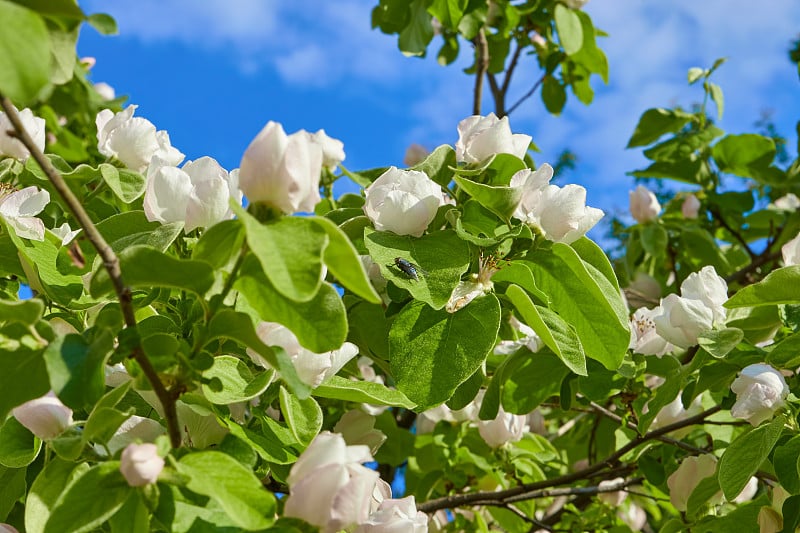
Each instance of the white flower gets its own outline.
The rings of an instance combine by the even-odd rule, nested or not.
[[[68,223],[66,222],[61,225],[62,226],[52,228],[50,231],[54,234],[61,239],[62,246],[65,246],[71,242],[82,230],[82,227],[75,230],[72,230]]]
[[[55,438],[65,431],[73,422],[71,409],[63,404],[52,391],[44,396],[27,402],[13,409],[12,414],[19,422],[36,436],[43,440]]]
[[[799,234],[783,245],[781,250],[784,266],[791,266],[800,264],[800,232]]]
[[[13,157],[21,161],[26,161],[30,154],[28,150],[21,141],[14,136],[7,134],[8,130],[13,132],[14,128],[5,112],[0,111],[0,156],[8,156]],[[18,111],[20,121],[38,149],[43,152],[45,145],[45,120],[35,116],[29,108]],[[12,106],[16,110],[18,108]]]
[[[713,312],[702,301],[693,299],[683,298],[675,294],[671,294],[661,300],[661,305],[653,310],[651,318],[655,324],[657,334],[670,343],[681,348],[687,348],[697,344],[699,335],[713,329]]]
[[[758,490],[758,486],[759,482],[757,477],[753,476],[749,480],[745,486],[739,494],[733,499],[733,503],[744,503],[753,499]]]
[[[328,432],[323,432],[316,436],[291,469],[287,481],[291,491],[285,502],[285,516],[296,517],[320,528],[323,533],[333,533],[365,522],[371,511],[373,496],[379,477],[378,473],[359,464],[373,460],[367,445],[347,446],[342,436]]]
[[[203,157],[194,161],[187,162],[181,169],[163,163],[160,159],[154,158],[148,172],[146,189],[143,203],[146,216],[149,221],[158,221],[164,223],[185,222],[184,231],[189,232],[198,227],[209,227],[219,222],[234,217],[229,204],[231,198],[241,204],[242,194],[238,187],[238,172],[235,170],[229,173],[211,157]]]
[[[381,502],[377,511],[373,512],[365,522],[356,529],[356,533],[428,533],[428,519],[426,514],[417,510],[414,495],[399,499],[386,499]]]
[[[789,392],[789,388],[782,374],[768,364],[754,364],[745,367],[731,385],[731,390],[737,395],[737,399],[731,410],[731,415],[735,418],[747,419],[753,426],[759,425],[762,421],[772,418],[775,412],[782,407]]]
[[[386,441],[387,437],[383,432],[374,428],[376,418],[360,410],[350,410],[343,415],[334,427],[334,432],[341,434],[348,445],[367,445],[373,454],[377,452],[381,445]]]
[[[471,279],[466,281],[460,281],[452,293],[445,307],[446,311],[450,313],[454,313],[467,305],[477,297],[489,292],[493,289],[493,283],[490,278],[499,270],[496,259],[492,256],[481,257],[479,261],[479,272],[472,274]]]
[[[115,114],[109,109],[103,109],[96,115],[98,150],[107,157],[115,157],[129,168],[138,172],[145,172],[152,159],[155,155],[170,165],[175,166],[183,160],[184,154],[171,146],[167,131],[157,131],[154,125],[146,119],[139,117],[132,117],[137,106],[131,105],[122,111]]]
[[[422,162],[430,153],[428,149],[421,145],[413,142],[406,150],[403,161],[403,164],[409,167],[414,166]]]
[[[34,186],[30,186],[21,190],[12,192],[0,198],[0,216],[11,226],[18,237],[40,241],[44,240],[45,229],[43,221],[36,217],[50,201],[49,191],[41,190]]]
[[[526,415],[517,415],[505,412],[501,405],[496,416],[493,420],[479,420],[477,423],[480,435],[487,444],[492,448],[497,448],[509,442],[516,442],[522,439],[524,433],[528,430],[527,419]]]
[[[509,123],[508,117],[498,118],[493,112],[486,116],[474,115],[463,119],[458,126],[459,138],[455,146],[457,162],[477,163],[493,155],[501,153],[512,154],[523,160],[532,138],[523,134],[512,134]]]
[[[580,238],[598,222],[604,215],[602,210],[586,206],[586,189],[579,185],[569,184],[562,188],[554,185],[548,185],[554,171],[549,164],[544,164],[534,172],[528,169],[521,170],[511,177],[510,187],[522,187],[522,199],[514,213],[515,217],[541,231],[545,238],[552,241],[569,244]]]
[[[335,374],[351,359],[358,353],[358,347],[346,341],[339,349],[321,354],[317,354],[302,347],[294,333],[283,325],[270,322],[262,322],[257,327],[257,333],[260,339],[267,345],[281,346],[291,358],[300,380],[314,388]],[[255,363],[265,368],[270,368],[268,364],[262,357],[248,348],[247,353]]]
[[[632,334],[630,347],[635,353],[639,353],[645,355],[655,355],[660,357],[674,349],[671,343],[658,335],[653,318],[661,314],[662,310],[659,306],[650,311],[645,307],[641,307],[635,311],[631,319],[631,330]]]
[[[702,480],[713,475],[716,471],[717,458],[710,454],[706,454],[699,456],[694,456],[686,457],[675,472],[668,477],[667,484],[669,488],[671,502],[678,511],[683,512],[687,511],[687,503],[692,492]],[[722,495],[720,491],[710,500],[718,502],[721,501]]]
[[[122,452],[120,463],[120,470],[130,486],[137,487],[155,483],[165,464],[164,459],[158,455],[157,445],[150,443],[142,444],[129,444]]]
[[[700,271],[690,274],[683,282],[680,288],[682,297],[701,301],[712,311],[714,324],[724,324],[726,316],[726,310],[723,304],[728,300],[727,291],[727,282],[717,274],[713,266],[705,266]]]
[[[774,201],[774,206],[779,209],[787,211],[792,211],[797,210],[800,206],[800,199],[793,193],[788,193]]]
[[[641,224],[651,221],[657,218],[661,210],[661,206],[656,198],[655,194],[642,185],[638,185],[634,191],[629,191],[629,205],[630,213],[637,222]]]
[[[682,214],[684,218],[690,219],[694,219],[698,218],[699,210],[701,204],[695,195],[691,194],[685,198],[682,204],[681,209]]]
[[[106,445],[112,456],[118,451],[138,441],[147,442],[154,442],[157,437],[165,433],[165,428],[158,422],[152,419],[135,415],[133,415],[122,423]]]
[[[661,409],[653,420],[650,429],[652,430],[664,427],[681,421],[701,413],[703,411],[702,402],[702,396],[696,397],[689,406],[688,408],[684,408],[680,392],[675,399]],[[682,438],[690,433],[692,429],[691,427],[686,427],[669,433],[671,437],[678,439]]]
[[[435,216],[439,207],[444,205],[444,197],[440,186],[434,182],[423,172],[411,170],[402,170],[391,166],[365,190],[365,199],[364,212],[378,231],[390,231],[400,235],[421,236]]]
[[[342,141],[329,137],[323,128],[314,133],[302,131],[307,134],[310,140],[321,147],[323,154],[323,158],[322,165],[332,171],[346,158]]]
[[[114,88],[107,83],[103,82],[99,82],[94,84],[94,89],[103,99],[107,101],[115,99],[116,96]]]
[[[311,140],[311,134],[303,130],[287,136],[281,124],[271,121],[259,132],[244,153],[240,166],[239,180],[241,189],[251,203],[264,203],[278,209],[287,214],[299,212],[311,212],[320,200],[319,185],[324,155],[323,148],[317,143]]]

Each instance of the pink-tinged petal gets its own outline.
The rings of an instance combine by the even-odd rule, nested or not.
[[[291,494],[287,497],[284,509],[285,516],[301,518],[306,521],[321,528],[326,528],[330,520],[334,504],[334,500],[339,490],[348,483],[350,477],[347,467],[342,464],[327,464],[316,469],[307,476],[295,483],[291,483]]]
[[[330,464],[344,464],[347,460],[347,447],[345,442],[341,435],[334,434],[326,431],[316,436],[292,467],[287,480],[290,486],[292,486],[309,475],[315,470]]]
[[[21,190],[13,192],[0,201],[0,214],[7,217],[30,216],[38,215],[50,201],[49,191],[41,190],[34,186],[30,186]]]
[[[350,474],[350,480],[338,490],[332,502],[331,513],[332,531],[338,531],[363,522],[368,518],[370,511],[373,489],[379,477],[378,473],[360,465],[348,464],[346,467]]]

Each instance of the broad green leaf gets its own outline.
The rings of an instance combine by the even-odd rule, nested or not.
[[[779,304],[800,304],[800,264],[777,269],[768,274],[764,279],[757,283],[742,288],[723,305],[727,308],[750,307]]]
[[[641,241],[642,247],[646,253],[655,258],[659,258],[665,255],[668,242],[668,235],[664,227],[656,223],[645,224],[641,229]]]
[[[758,170],[769,167],[776,155],[776,149],[774,140],[765,136],[754,134],[742,134],[740,135],[728,135],[720,140],[712,149],[712,154],[721,171],[744,177],[759,178]]]
[[[101,164],[99,167],[100,173],[104,181],[117,197],[125,204],[130,204],[144,193],[145,189],[145,178],[139,173],[127,169],[117,168],[109,164]]]
[[[45,22],[37,13],[6,0],[0,0],[0,18],[3,22],[3,30],[0,34],[0,93],[21,104],[26,104],[35,100],[50,83],[51,58],[50,53],[50,39]]]
[[[234,420],[224,420],[231,434],[242,440],[252,447],[255,452],[265,461],[275,464],[284,465],[294,463],[297,459],[297,454],[291,449],[294,447],[301,448],[291,434],[288,429],[280,427],[283,431],[279,433],[274,431],[274,426],[263,423],[260,431],[256,431],[245,428]],[[279,424],[273,421],[275,425]]]
[[[248,315],[230,310],[224,310],[219,312],[213,317],[208,326],[207,337],[207,342],[220,338],[227,338],[236,340],[259,354],[266,362],[280,373],[282,378],[292,392],[302,398],[308,397],[310,390],[308,386],[299,379],[291,360],[283,349],[273,349],[263,343],[256,333],[253,323]]]
[[[800,333],[796,333],[785,338],[773,346],[767,357],[767,362],[777,368],[791,368],[796,364],[800,364]]]
[[[584,262],[572,247],[561,243],[554,243],[551,254],[541,251],[534,256],[532,262],[528,262],[538,287],[549,297],[551,308],[577,332],[586,355],[600,362],[608,369],[616,369],[621,363],[627,351],[630,340],[630,333],[627,312],[618,291],[603,274],[590,264]]]
[[[0,347],[0,391],[0,419],[4,418],[11,409],[28,401],[45,395],[51,389],[42,350],[32,350],[24,345],[14,349],[8,350]]]
[[[495,342],[500,323],[500,309],[498,300],[492,293],[478,298],[456,313],[432,309],[422,302],[414,301],[406,305],[395,318],[389,337],[392,372],[397,382],[397,386],[411,401],[416,403],[418,412],[425,410],[449,399],[458,386],[469,378],[482,364]]]
[[[5,322],[17,322],[29,326],[33,326],[42,316],[44,309],[44,304],[39,298],[19,301],[9,300],[0,300],[0,321]]]
[[[557,79],[551,76],[546,76],[542,85],[541,96],[546,108],[551,114],[558,115],[560,114],[564,107],[566,102],[566,93],[564,85]]]
[[[705,332],[698,336],[698,344],[714,357],[719,358],[725,357],[729,353],[741,342],[744,337],[744,333],[740,329],[731,327],[720,330],[714,330]]]
[[[582,27],[580,19],[574,11],[561,3],[557,3],[555,7],[554,17],[560,42],[564,50],[567,55],[572,55],[578,52],[581,48],[584,40]]]
[[[689,84],[692,84],[705,75],[706,75],[706,70],[698,67],[690,67],[687,73],[687,80]]]
[[[796,494],[800,493],[800,467],[798,463],[800,460],[800,436],[795,436],[777,447],[774,452],[773,461],[775,472],[782,487],[787,490],[790,494]]]
[[[346,339],[348,330],[346,311],[337,291],[329,283],[323,283],[311,300],[300,303],[288,299],[277,290],[261,270],[261,265],[250,256],[244,263],[240,271],[240,276],[234,286],[264,321],[277,322],[284,325],[293,332],[302,346],[316,353],[322,353],[340,348]]]
[[[585,355],[575,330],[549,309],[536,307],[525,292],[519,286],[511,284],[507,289],[506,295],[514,306],[523,322],[533,329],[542,340],[564,363],[571,371],[579,375],[587,375]]]
[[[486,208],[496,214],[503,220],[509,222],[522,197],[522,187],[494,186],[479,183],[460,176],[455,176],[454,178],[457,184],[474,199]]]
[[[584,262],[592,266],[605,277],[612,286],[619,292],[619,282],[612,266],[606,254],[598,244],[586,237],[583,237],[570,244]]]
[[[399,33],[398,45],[401,52],[407,56],[424,56],[428,45],[433,37],[434,33],[431,21],[432,17],[427,11],[427,0],[413,0],[410,5],[411,15],[411,19],[406,27]]]
[[[681,129],[685,124],[691,120],[692,115],[681,111],[659,108],[651,108],[644,112],[640,118],[632,136],[628,142],[627,148],[632,148],[638,146],[645,146],[654,142],[666,133],[675,133]]]
[[[800,495],[792,495],[784,500],[781,510],[783,517],[783,531],[787,532],[796,531],[799,525],[800,527]]]
[[[69,334],[50,343],[44,353],[44,357],[52,388],[64,404],[73,409],[80,409],[97,402],[105,392],[104,373],[105,361],[113,348],[113,337],[107,330],[97,336],[90,345],[80,334]]]
[[[5,423],[0,426],[0,465],[10,468],[21,468],[26,466],[32,462],[37,456],[41,448],[42,441],[36,437],[13,416],[6,419]]]
[[[307,446],[321,430],[323,421],[323,413],[318,403],[311,397],[301,400],[287,391],[284,387],[280,387],[279,398],[282,413],[290,430],[300,444]]]
[[[150,522],[150,512],[146,506],[141,493],[136,492],[131,495],[117,513],[110,518],[109,523],[111,529],[111,533],[147,533],[151,531]]]
[[[464,205],[464,213],[456,209],[450,209],[444,216],[455,229],[456,233],[461,239],[481,247],[492,247],[506,240],[530,233],[528,226],[523,224],[512,226],[500,222],[496,216],[483,207],[476,201],[468,200]]]
[[[190,477],[186,487],[195,493],[207,496],[216,501],[236,524],[246,530],[258,530],[267,528],[273,523],[276,510],[276,504],[274,496],[264,488],[253,472],[228,455],[213,450],[186,454],[177,464],[179,472]]]
[[[213,225],[205,230],[192,251],[192,259],[205,261],[217,269],[222,269],[241,248],[244,241],[244,229],[238,220],[227,220]]]
[[[699,158],[689,158],[674,162],[656,161],[644,170],[639,170],[626,173],[632,177],[646,178],[667,178],[695,185],[701,185],[705,184],[709,177],[709,171],[703,160]]]
[[[323,253],[323,259],[329,270],[342,286],[371,303],[377,304],[381,303],[380,297],[372,286],[360,260],[357,252],[347,237],[338,226],[328,219],[323,217],[315,217],[311,219],[322,227],[328,235],[328,244]]]
[[[723,118],[724,106],[724,95],[721,87],[714,83],[709,82],[708,85],[709,91],[711,98],[716,105],[717,109],[717,118],[720,122]]]
[[[210,289],[214,282],[213,269],[208,263],[201,261],[177,259],[145,245],[135,245],[127,248],[118,254],[123,281],[130,287],[141,287],[145,288],[162,287],[182,289],[202,296]],[[103,267],[96,271],[91,280],[90,291],[93,296],[98,297],[113,291],[113,286],[108,273]]]
[[[205,381],[202,385],[203,395],[211,402],[218,405],[226,405],[249,400],[258,396],[265,391],[272,379],[275,371],[269,370],[254,374],[245,362],[235,357],[227,355],[222,355],[214,358],[214,364],[202,374],[204,379],[209,380],[217,378],[222,384],[221,390],[216,390]]]
[[[105,522],[122,507],[125,501],[135,489],[128,485],[119,469],[120,461],[110,461],[93,466],[82,474],[62,491],[43,529],[44,533],[62,533],[66,531],[80,533],[92,531]]]
[[[450,230],[439,231],[417,238],[396,235],[389,232],[379,232],[365,228],[365,243],[373,260],[377,263],[383,276],[399,287],[405,289],[416,299],[427,303],[435,309],[441,309],[447,303],[453,290],[458,284],[463,273],[467,271],[470,262],[469,245]],[[394,264],[396,256],[409,261],[425,271],[417,280],[411,279]]]
[[[423,161],[412,167],[410,169],[424,172],[429,178],[443,187],[447,187],[452,180],[453,176],[453,169],[457,166],[454,149],[449,145],[441,145],[428,155]],[[444,0],[451,4],[460,0]]]
[[[95,442],[104,444],[107,443],[119,428],[132,414],[132,410],[128,412],[123,412],[110,407],[102,407],[94,410],[84,426],[83,437],[84,442]]]
[[[782,432],[785,420],[782,416],[778,416],[771,422],[755,428],[741,435],[732,442],[721,458],[718,469],[718,478],[724,494],[729,501],[733,499],[739,494],[767,457],[778,440]]]
[[[25,504],[25,528],[28,533],[42,533],[51,511],[62,492],[76,478],[86,472],[89,468],[88,463],[79,463],[69,462],[56,457],[46,464],[31,485]]]
[[[162,252],[166,251],[172,240],[166,241],[160,237],[165,237],[162,227],[170,227],[174,225],[163,225],[155,221],[148,221],[144,212],[139,210],[122,213],[111,216],[99,222],[96,227],[106,241],[110,244],[113,250],[118,253],[125,248],[137,244],[146,244]],[[90,246],[84,249],[84,253],[91,252]],[[180,225],[175,236],[181,231],[183,225]],[[175,233],[173,229],[168,233]]]
[[[492,277],[492,281],[496,283],[504,281],[518,285],[525,290],[534,301],[545,306],[549,304],[549,297],[537,287],[530,268],[523,262],[513,262],[504,266]]]
[[[464,10],[467,6],[467,0],[433,0],[428,10],[430,14],[437,18],[445,27],[452,28],[456,28],[460,20],[464,13]]]
[[[93,13],[87,18],[87,22],[100,33],[103,35],[114,35],[118,34],[118,28],[115,19],[110,15],[103,13]]]
[[[248,245],[262,265],[264,273],[278,292],[296,302],[308,302],[317,294],[322,280],[322,259],[323,251],[329,241],[327,234],[321,225],[308,218],[298,217],[283,217],[276,221],[265,224],[259,222],[239,206],[232,206],[235,213],[244,225]]]
[[[61,85],[67,83],[72,79],[75,66],[76,56],[76,47],[79,26],[66,30],[55,24],[49,23],[48,28],[50,40],[51,66],[50,81],[56,85]]]
[[[687,516],[691,518],[697,516],[715,496],[719,494],[720,488],[717,477],[712,475],[701,480],[691,493],[687,502]]]
[[[25,494],[26,488],[26,468],[7,468],[0,465],[0,517],[6,517]]]
[[[313,391],[314,396],[322,398],[336,399],[356,403],[362,403],[400,407],[412,409],[416,406],[401,392],[387,387],[378,383],[363,381],[356,381],[338,376],[333,376],[324,382]]]

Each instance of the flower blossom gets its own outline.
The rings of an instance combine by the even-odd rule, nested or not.
[[[43,221],[36,217],[50,201],[49,191],[41,190],[34,186],[30,186],[21,190],[8,193],[0,198],[0,214],[7,224],[12,227],[17,237],[40,241],[44,240],[45,229]]]
[[[414,495],[399,499],[387,499],[382,501],[376,511],[371,514],[367,520],[356,529],[356,533],[428,533],[428,519],[426,514],[417,510]]]
[[[364,212],[378,231],[390,231],[400,235],[409,235],[420,237],[434,218],[440,206],[444,205],[444,197],[440,186],[429,178],[424,172],[412,170],[402,170],[395,167],[391,167],[365,189]]]
[[[494,113],[490,113],[486,116],[474,115],[462,120],[458,125],[459,138],[455,145],[456,157],[458,162],[476,163],[482,161],[495,154],[504,153],[512,154],[523,160],[532,139],[530,136],[522,134],[512,134],[508,117],[498,118]]]
[[[735,418],[745,419],[755,427],[763,421],[772,418],[775,412],[782,407],[789,392],[789,388],[782,374],[771,366],[766,364],[755,364],[745,367],[731,385],[731,389],[737,396],[736,402],[731,408],[731,415]]]
[[[30,154],[28,150],[22,142],[16,137],[7,133],[15,129],[5,112],[0,111],[0,157],[5,156],[13,157],[23,162],[27,160]],[[26,108],[18,112],[19,118],[26,131],[31,138],[38,149],[43,152],[45,145],[45,119],[36,117],[30,109]],[[16,110],[18,108],[12,106]]]
[[[146,119],[139,117],[133,117],[137,105],[131,105],[122,111],[115,114],[110,109],[103,109],[97,115],[95,120],[97,128],[98,150],[107,157],[115,157],[129,168],[138,172],[145,172],[154,156],[172,166],[179,164],[185,156],[171,145],[168,133],[163,130],[157,132],[154,125]]]
[[[636,221],[641,224],[652,221],[657,218],[661,210],[661,206],[656,197],[655,194],[642,185],[638,185],[634,191],[629,191],[629,206],[631,214]]]
[[[54,393],[51,391],[44,396],[24,403],[13,409],[12,414],[20,423],[40,439],[47,440],[57,437],[67,429],[73,422],[71,409],[63,404]]]
[[[157,445],[150,443],[143,444],[130,444],[123,450],[120,461],[120,470],[130,486],[137,487],[155,483],[164,467],[165,463],[164,459],[158,455]]]

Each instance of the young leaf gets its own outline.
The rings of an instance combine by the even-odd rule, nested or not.
[[[26,466],[32,462],[37,457],[40,450],[42,442],[36,437],[15,418],[11,416],[0,427],[0,465],[10,468],[21,468]]]
[[[307,446],[321,430],[323,421],[323,413],[318,403],[311,397],[301,400],[287,391],[284,387],[280,387],[279,398],[282,413],[290,430],[294,436],[302,445]]]
[[[313,391],[314,396],[322,398],[336,399],[350,402],[401,407],[412,410],[415,406],[402,392],[387,387],[378,383],[363,381],[356,381],[337,376],[333,376],[324,382]]]
[[[718,471],[719,482],[725,496],[730,502],[739,494],[767,457],[778,440],[782,432],[785,421],[782,416],[778,416],[772,422],[760,426],[741,435],[731,443],[720,460]]]
[[[211,402],[218,405],[225,405],[249,400],[258,396],[265,391],[272,379],[274,371],[268,370],[254,374],[245,362],[235,357],[227,355],[222,355],[214,358],[213,365],[203,373],[203,378],[209,380],[216,378],[221,382],[222,386],[221,390],[216,390],[204,381],[202,385],[203,395]]]

